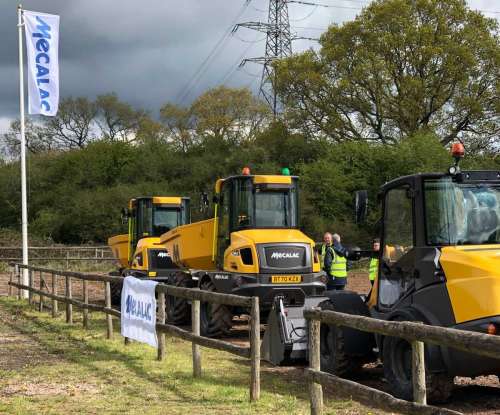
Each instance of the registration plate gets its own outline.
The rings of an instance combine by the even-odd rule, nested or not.
[[[301,283],[302,281],[302,276],[300,275],[273,275],[271,279],[272,283],[280,284],[297,283]]]

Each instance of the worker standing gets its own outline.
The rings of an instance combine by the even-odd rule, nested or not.
[[[326,254],[328,248],[332,246],[333,242],[332,234],[330,232],[326,232],[323,237],[323,243],[320,248],[318,252],[320,257],[320,265],[322,270],[324,270],[324,262]]]
[[[322,267],[328,275],[327,290],[344,290],[347,280],[347,263],[348,251],[342,246],[340,236],[337,234],[331,235],[330,233],[326,233],[324,239],[325,243],[322,247],[321,252],[322,256]]]
[[[376,237],[373,241],[373,247],[372,245],[373,252],[371,256],[371,258],[369,266],[369,279],[372,286],[373,286],[376,278],[378,274],[379,260],[380,243],[380,239]]]

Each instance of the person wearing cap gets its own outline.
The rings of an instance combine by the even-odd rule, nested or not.
[[[369,266],[369,279],[372,286],[373,286],[376,278],[378,274],[379,259],[380,243],[380,239],[376,237],[373,241],[373,247],[372,245],[373,252],[371,256],[371,258]]]

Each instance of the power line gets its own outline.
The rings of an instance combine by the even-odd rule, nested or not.
[[[198,67],[188,82],[184,86],[177,95],[176,100],[182,104],[191,93],[193,89],[204,74],[212,62],[214,57],[218,55],[225,45],[231,33],[233,26],[240,18],[246,10],[251,0],[245,0],[245,3],[244,3],[229,27],[223,34],[221,38],[217,42],[206,58],[202,62]]]

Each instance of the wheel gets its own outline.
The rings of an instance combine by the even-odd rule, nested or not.
[[[172,324],[177,325],[186,325],[190,324],[191,320],[191,309],[187,300],[182,298],[166,295],[166,307],[167,321]],[[188,279],[184,277],[182,273],[176,273],[173,279],[172,284],[178,287],[188,287],[189,283]]]
[[[233,314],[231,308],[226,305],[202,302],[200,306],[200,329],[201,335],[208,337],[221,337],[228,334],[232,326]],[[206,291],[215,292],[215,287],[211,280],[205,280],[201,285],[201,289]]]
[[[363,358],[353,356],[348,354],[346,348],[346,344],[344,335],[345,328],[333,325],[321,324],[320,333],[320,360],[321,370],[333,374],[341,376],[347,375],[355,372],[359,370],[365,361]],[[319,303],[319,307],[323,310],[340,311],[335,309],[333,303],[329,300]]]
[[[392,337],[385,337],[383,343],[383,362],[384,374],[394,396],[410,401],[413,401],[412,366],[412,349],[410,343],[403,339]],[[430,373],[426,369],[426,379],[427,401],[437,403],[444,402],[450,397],[453,387],[453,378],[446,374],[440,373]]]

